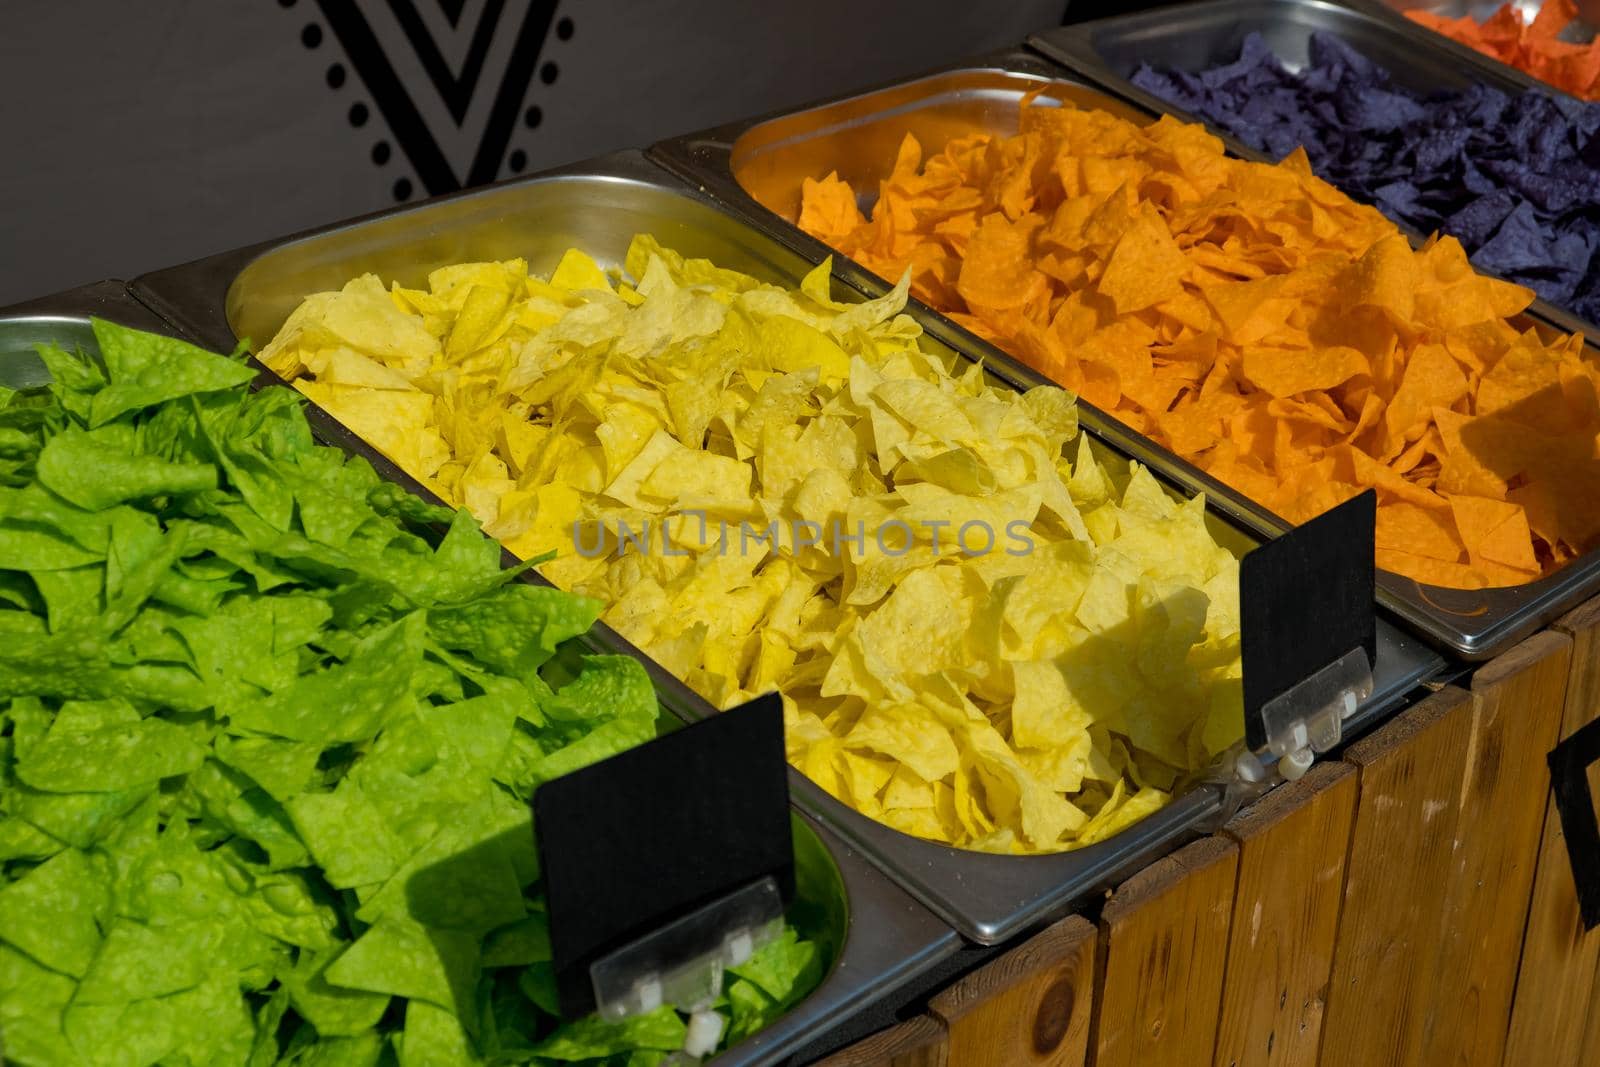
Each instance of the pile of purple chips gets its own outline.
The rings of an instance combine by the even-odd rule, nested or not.
[[[1279,158],[1303,145],[1315,172],[1348,194],[1425,234],[1439,229],[1460,239],[1477,268],[1530,287],[1545,299],[1593,321],[1600,320],[1600,114],[1600,106],[1531,91],[1514,96],[1481,85],[1423,95],[1393,83],[1389,72],[1334,35],[1317,32],[1310,40],[1310,63],[1298,73],[1286,69],[1257,33],[1246,37],[1238,61],[1197,73],[1141,66],[1132,77],[1134,84],[1225,129],[1246,144]]]

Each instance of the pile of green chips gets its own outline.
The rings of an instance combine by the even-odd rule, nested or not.
[[[658,708],[647,674],[630,658],[585,654],[573,641],[598,617],[598,602],[517,581],[468,515],[432,508],[379,480],[367,464],[313,443],[298,397],[284,388],[249,392],[250,368],[174,340],[95,322],[103,364],[50,347],[41,352],[55,383],[37,392],[0,391],[0,1056],[6,1063],[82,1065],[596,1063],[653,1066],[683,1043],[685,1021],[670,1008],[619,1024],[559,1021],[527,798],[540,783],[656,736]],[[736,972],[721,1003],[734,1042],[782,1013],[821,979],[827,949],[791,929]]]

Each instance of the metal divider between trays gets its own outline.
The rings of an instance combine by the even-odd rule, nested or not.
[[[691,182],[768,235],[816,262],[831,254],[839,277],[872,296],[888,291],[891,284],[802,230],[747,191],[733,172],[742,139],[771,125],[783,126],[783,136],[749,151],[749,155],[788,149],[804,138],[790,129],[806,116],[823,115],[834,130],[846,124],[842,112],[883,95],[895,95],[895,105],[870,116],[874,120],[898,117],[915,110],[906,95],[914,87],[964,73],[1011,75],[1033,87],[1053,86],[1051,95],[1083,99],[1089,105],[1144,123],[1168,113],[1183,121],[1199,121],[1130,85],[1125,93],[1040,52],[1016,47],[755,119],[740,121],[659,142],[648,151],[651,157]],[[1502,590],[1455,590],[1427,585],[1379,570],[1379,604],[1446,654],[1470,661],[1485,661],[1600,590],[1600,550],[1536,581]],[[1080,399],[1080,421],[1091,433],[1148,466],[1188,494],[1202,493],[1232,522],[1259,537],[1272,537],[1288,528],[1284,520],[1146,436]],[[934,338],[972,358],[979,358],[998,376],[1020,388],[1054,383],[1016,358],[914,298],[907,309]],[[1544,328],[1572,329],[1569,316],[1537,301],[1528,321]],[[1226,133],[1213,130],[1231,155],[1254,162],[1269,161]],[[1114,18],[1130,21],[1180,17],[1186,6]],[[1207,6],[1231,13],[1241,7],[1230,0],[1216,0]],[[1348,11],[1320,0],[1288,0]],[[1064,37],[1082,28],[1074,25],[1058,32]],[[1414,245],[1422,238],[1403,229]]]
[[[835,870],[842,894],[843,928],[837,957],[822,983],[785,1015],[709,1062],[719,1067],[752,1067],[780,1063],[802,1048],[824,1053],[867,1031],[851,1024],[858,1015],[898,1002],[931,974],[946,973],[962,949],[957,934],[872,870],[852,844],[841,839],[795,802],[796,818],[810,831]],[[0,342],[9,324],[26,323],[42,332],[65,325],[77,331],[85,331],[92,315],[135,328],[180,335],[205,347],[230,351],[233,346],[195,335],[203,331],[185,328],[136,298],[125,282],[107,281],[0,309]],[[644,664],[664,705],[676,721],[693,722],[695,694],[610,630],[579,639],[589,651],[629,655]],[[373,463],[380,475],[431,503],[443,503],[317,407],[308,403],[305,409],[316,439]],[[282,384],[280,378],[251,358],[258,375],[251,388]],[[508,566],[517,560],[505,552],[502,559]],[[791,770],[791,784],[800,775]]]

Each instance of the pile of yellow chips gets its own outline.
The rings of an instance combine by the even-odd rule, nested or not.
[[[528,276],[522,261],[460,265],[432,273],[427,291],[385,287],[370,274],[304,302],[261,358],[445,499],[466,505],[517,554],[559,553],[540,569],[557,585],[607,601],[606,621],[722,708],[777,687],[784,695],[790,761],[857,810],[912,834],[969,848],[1021,853],[1059,850],[1098,841],[1165,804],[1175,784],[1242,736],[1236,559],[1207,532],[1202,500],[1175,503],[1142,468],[1099,457],[1078,429],[1071,395],[1048,386],[1020,394],[987,386],[980,370],[925,351],[900,289],[872,303],[835,303],[826,264],[790,291],[674,253],[640,236],[625,259],[631,287],[572,250],[547,282]]]
[[[1389,221],[1313,176],[1302,151],[1275,166],[1230,159],[1204,128],[1164,118],[1145,128],[1101,111],[1023,103],[1019,136],[962,136],[927,161],[908,136],[868,220],[858,213],[854,191],[834,176],[805,181],[799,225],[888,279],[911,271],[914,294],[1293,523],[1303,522],[1370,486],[1378,490],[1377,563],[1404,576],[1451,588],[1503,587],[1536,579],[1600,543],[1600,372],[1575,336],[1545,340],[1506,321],[1530,305],[1531,291],[1474,274],[1457,240],[1443,237],[1415,252]]]

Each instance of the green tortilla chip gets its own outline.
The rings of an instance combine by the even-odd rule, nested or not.
[[[119,630],[132,619],[185,552],[184,532],[165,533],[145,515],[122,508],[114,510],[106,564],[106,611],[100,627],[110,634]]]
[[[357,916],[368,922],[387,915],[404,915],[432,929],[470,931],[478,935],[521,918],[525,912],[517,869],[510,853],[515,850],[528,851],[532,836],[524,824],[503,831],[497,828],[492,803],[486,800],[464,809],[425,846],[408,856],[383,887],[363,904]]]
[[[307,1027],[302,1030],[310,1035],[302,1052],[283,1061],[296,1067],[376,1067],[383,1062],[389,1043],[382,1035],[372,1031],[355,1037],[318,1038],[312,1028]]]
[[[263,693],[291,687],[299,676],[299,661],[292,648],[279,655],[274,642],[277,597],[237,598],[210,616],[178,620],[171,624],[172,631],[182,638],[197,676],[212,688],[213,703],[225,710],[260,698]]]
[[[776,1016],[780,1010],[777,1002],[760,989],[755,983],[741,979],[734,979],[729,983],[727,994],[730,1017],[729,1030],[730,1040],[739,1041],[757,1032]]]
[[[198,987],[168,999],[178,1016],[176,1028],[178,1035],[177,1047],[164,1059],[167,1063],[200,1065],[241,1063],[249,1054],[255,1038],[255,1024],[237,982],[227,973],[213,973]]]
[[[104,558],[104,553],[85,549],[61,536],[50,527],[35,523],[9,519],[0,514],[0,560],[4,560],[6,567],[34,572],[49,570],[77,568],[101,562]]]
[[[553,964],[546,962],[536,962],[520,970],[518,977],[518,987],[523,996],[538,1007],[544,1014],[560,1017],[560,998],[554,974]]]
[[[310,788],[322,747],[316,743],[286,741],[270,738],[241,738],[222,736],[216,741],[216,755],[222,762],[246,775],[270,795],[281,802]]]
[[[285,531],[289,529],[294,509],[294,494],[275,464],[260,455],[237,433],[239,408],[231,408],[214,419],[198,417],[201,432],[215,461],[225,473],[229,485],[260,519],[275,530]]]
[[[180,1009],[173,1000],[158,998],[134,1003],[92,1004],[76,1001],[64,1013],[63,1029],[74,1051],[82,1062],[102,1067],[143,1067],[161,1062],[182,1041]]]
[[[109,905],[109,893],[100,873],[92,868],[82,852],[71,850],[61,852],[0,890],[0,938],[45,966],[68,975],[83,977],[102,943],[97,922]]]
[[[194,616],[208,616],[214,613],[225,597],[244,588],[242,583],[223,578],[208,580],[199,580],[177,570],[171,570],[162,575],[150,594],[153,599],[165,605]]]
[[[441,705],[419,708],[418,718],[434,737],[439,746],[451,749],[479,772],[491,772],[499,763],[517,721],[520,702],[512,692],[508,691]]]
[[[173,712],[200,712],[212,706],[215,695],[187,665],[142,662],[112,667],[98,682],[97,693],[121,693],[144,704],[164,707]]]
[[[76,629],[53,635],[11,633],[0,644],[0,691],[15,697],[42,696],[60,699],[97,699],[110,693],[110,652],[101,636],[93,631]]]
[[[544,756],[533,763],[529,771],[536,782],[547,781],[572,772],[632,748],[655,736],[654,721],[631,717],[611,720],[592,730],[575,741]]]
[[[785,1006],[793,1002],[798,991],[809,988],[821,979],[821,959],[817,945],[813,942],[800,940],[793,928],[786,928],[778,937],[758,950],[743,964],[728,968],[729,973],[752,983],[780,1005]]]
[[[242,1062],[249,1053],[254,1039],[254,1023],[236,985],[224,975],[214,975],[186,990],[172,995],[105,1004],[76,1000],[65,1014],[65,1029],[75,1049],[89,1064],[139,1067],[156,1063],[202,1064]]]
[[[138,724],[141,720],[139,713],[128,701],[120,698],[110,698],[101,700],[75,700],[62,703],[50,723],[45,736],[63,737],[125,725]]]
[[[16,816],[0,814],[0,862],[12,860],[39,861],[55,855],[67,846],[63,843]]]
[[[345,942],[341,919],[335,898],[318,878],[304,870],[251,872],[252,892],[241,900],[241,909],[247,920],[256,931],[279,942],[315,952],[326,952]]]
[[[471,1004],[478,964],[478,940],[465,932],[430,929],[403,917],[386,916],[368,929],[323,973],[331,985],[427,1001],[456,1013]]]
[[[483,1063],[455,1014],[423,1000],[409,1000],[406,1007],[405,1027],[399,1042],[399,1067],[431,1067],[446,1064],[468,1066]]]
[[[63,410],[69,413],[80,423],[87,423],[93,396],[105,387],[106,379],[100,366],[82,355],[68,352],[55,344],[42,344],[35,349],[50,375],[49,392]]]
[[[243,839],[253,842],[267,854],[269,867],[273,869],[301,866],[308,860],[308,854],[282,806],[263,790],[253,787],[241,774],[212,759],[187,777],[188,791],[200,801],[203,815]]]
[[[166,926],[235,913],[241,882],[227,867],[224,848],[203,849],[186,821],[160,825],[160,805],[140,805],[122,828],[122,833],[106,845],[117,853],[119,866],[126,869],[117,886],[116,911],[130,919]]]
[[[255,1010],[255,1034],[246,1067],[275,1067],[278,1061],[278,1032],[288,1005],[287,990],[280,985],[270,997]]]
[[[412,526],[447,525],[453,521],[455,513],[452,509],[429,503],[390,482],[374,485],[368,494],[368,504],[381,515]]]
[[[98,350],[105,363],[109,384],[95,393],[89,408],[89,427],[100,426],[124,414],[185,396],[228,389],[249,383],[255,375],[244,363],[207,352],[177,339],[129,329],[100,319],[92,320]]]
[[[394,839],[382,814],[368,799],[358,782],[346,779],[331,793],[300,793],[286,800],[286,808],[296,829],[320,867],[329,884],[336,888],[351,888],[376,884],[387,880],[403,861],[403,852],[399,842]]]
[[[292,969],[281,977],[295,1011],[325,1036],[342,1036],[357,1035],[374,1027],[382,1017],[391,999],[388,993],[376,993],[333,986],[326,981],[325,972],[328,966],[337,956],[338,952],[319,954],[302,952],[300,958]]]
[[[499,544],[483,536],[476,520],[466,509],[460,509],[454,515],[449,530],[434,554],[432,572],[426,580],[425,588],[429,596],[438,603],[454,604],[473,599],[505,583],[514,574],[501,568],[503,552]]]
[[[505,586],[468,604],[436,608],[427,613],[430,635],[444,648],[468,654],[491,667],[514,676],[523,676],[548,661],[562,642],[586,632],[599,616],[602,605],[593,599],[573,596],[548,587],[517,584]]]
[[[523,966],[552,959],[548,919],[542,912],[532,912],[519,920],[494,931],[486,938],[482,964],[486,967]]]
[[[658,712],[655,692],[648,675],[637,661],[628,656],[586,656],[576,677],[559,688],[541,707],[552,720],[571,722],[609,718],[627,718],[653,723]]]
[[[91,432],[68,430],[52,437],[38,455],[37,472],[40,483],[67,501],[89,510],[102,510],[115,504],[157,496],[191,494],[217,488],[217,472],[211,464],[173,463],[158,456],[142,455],[102,444]]]
[[[289,739],[327,743],[370,739],[381,727],[415,707],[410,691],[410,677],[421,655],[423,618],[414,612],[363,640],[347,662],[303,677],[290,686],[267,697],[238,705],[229,711],[230,726]]]
[[[141,787],[113,792],[48,793],[18,783],[8,791],[13,814],[43,832],[76,848],[89,848],[103,836],[119,828],[121,819],[155,790],[155,783]]]
[[[301,527],[307,539],[336,548],[345,546],[354,534],[369,522],[381,521],[365,500],[376,479],[367,465],[337,463],[332,453],[317,453],[315,458],[304,464],[289,480],[294,496]]]
[[[87,627],[96,621],[104,610],[105,568],[99,564],[75,568],[55,570],[40,570],[33,573],[33,581],[45,603],[51,632],[56,633],[76,627]]]
[[[197,769],[204,758],[204,752],[181,728],[161,719],[151,718],[136,722],[115,724],[84,731],[53,731],[18,764],[16,772],[19,780],[36,789],[57,793],[117,793]]]
[[[649,1014],[614,1023],[592,1016],[565,1024],[535,1046],[534,1055],[560,1061],[579,1061],[621,1054],[634,1049],[673,1051],[682,1048],[686,1034],[686,1024],[672,1008],[664,1007]]]
[[[73,979],[45,967],[0,941],[0,1050],[10,1063],[93,1067],[73,1050],[62,1030],[62,1017],[78,985]]]
[[[196,987],[205,977],[212,957],[224,935],[218,920],[198,920],[157,927],[122,918],[111,921],[99,950],[82,979],[74,1002],[81,1004],[113,1005],[167,995]]]

